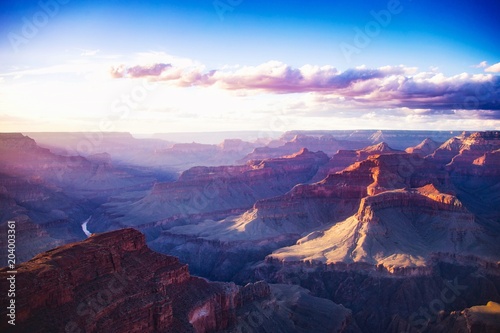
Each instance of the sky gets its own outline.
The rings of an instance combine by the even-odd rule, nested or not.
[[[273,131],[327,129],[394,129],[479,130],[500,129],[500,19],[500,3],[496,0],[457,1],[401,0],[338,0],[309,2],[294,0],[168,0],[162,1],[88,0],[3,0],[0,6],[0,132],[64,131],[126,131],[134,133],[223,131]]]

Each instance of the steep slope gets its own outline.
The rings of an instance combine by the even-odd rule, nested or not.
[[[451,162],[456,164],[463,162],[467,163],[470,162],[484,154],[500,148],[500,131],[488,131],[486,132],[475,132],[468,136],[464,135],[449,139],[438,148],[432,154],[428,156],[429,159],[437,163],[446,164]]]
[[[266,322],[287,322],[287,316],[302,308],[290,297],[286,295],[291,293],[286,286],[281,287],[283,296],[279,296],[276,290],[272,292],[266,283],[261,282],[240,287],[232,283],[215,283],[189,275],[188,267],[176,258],[152,252],[146,245],[144,235],[132,229],[124,229],[108,233],[94,235],[84,241],[63,246],[41,254],[29,261],[16,267],[16,308],[15,327],[18,332],[146,332],[217,332],[248,324],[237,309],[247,306],[255,306],[260,309],[271,306],[279,311],[266,312]],[[350,315],[348,310],[331,302],[325,309],[313,309],[310,316],[320,319],[323,325],[338,331],[348,326]],[[8,268],[2,268],[0,272],[2,290],[8,290]],[[329,317],[322,317],[320,310],[333,310]],[[2,331],[10,327],[4,319],[0,324]],[[5,319],[9,310],[3,306],[0,313]],[[288,332],[301,332],[299,324],[297,328]],[[309,302],[314,302],[314,297],[310,296]],[[291,304],[286,308],[282,308],[284,304]]]
[[[433,153],[440,145],[440,144],[433,140],[429,138],[427,138],[424,140],[419,144],[413,147],[409,147],[405,149],[406,152],[412,154],[417,154],[423,157]]]
[[[425,266],[434,253],[453,253],[463,255],[476,255],[495,261],[499,259],[497,254],[499,249],[493,237],[489,237],[474,220],[474,216],[464,208],[456,197],[439,192],[432,184],[416,189],[387,191],[377,195],[364,198],[361,202],[357,214],[325,231],[311,234],[298,241],[296,245],[275,251],[270,257],[275,259],[287,261],[317,261],[325,263],[347,263],[360,262],[383,266],[390,270],[400,267]]]
[[[438,142],[443,142],[447,140],[452,136],[457,136],[463,134],[468,134],[467,132],[457,131],[432,131],[418,130],[414,131],[400,130],[312,130],[310,131],[292,131],[286,132],[281,136],[280,140],[288,141],[297,135],[318,136],[330,136],[338,140],[342,140],[363,143],[357,149],[382,142],[385,142],[395,149],[403,150],[409,147],[417,145],[428,137]]]
[[[296,284],[308,289],[315,295],[329,299],[350,309],[357,324],[363,332],[378,333],[408,333],[429,332],[431,328],[437,328],[431,332],[456,333],[461,326],[456,326],[452,323],[441,326],[440,322],[444,324],[449,313],[459,313],[465,309],[491,301],[500,303],[500,266],[496,263],[486,262],[471,258],[437,255],[428,266],[402,269],[390,273],[383,269],[378,269],[366,264],[333,264],[278,262],[265,262],[255,268],[255,277],[273,283]],[[476,323],[488,324],[489,320],[479,319]]]
[[[162,224],[162,230],[156,233],[150,244],[156,251],[175,254],[191,266],[194,272],[214,279],[225,280],[232,279],[249,264],[263,259],[273,251],[281,247],[292,245],[299,239],[313,232],[319,232],[349,217],[357,212],[362,198],[380,192],[397,188],[422,186],[431,183],[446,188],[447,181],[446,174],[441,172],[432,164],[417,156],[403,153],[401,154],[375,155],[339,173],[330,175],[322,181],[314,184],[299,184],[285,194],[266,199],[258,200],[253,207],[245,212],[220,219],[204,219],[198,223],[182,224]]]
[[[18,133],[0,133],[0,208],[0,230],[6,231],[6,221],[11,220],[16,221],[21,232],[18,236],[24,245],[18,249],[18,260],[23,261],[29,259],[35,254],[58,245],[85,238],[80,224],[91,215],[96,206],[106,201],[110,196],[127,191],[139,191],[152,185],[154,179],[147,177],[134,175],[113,166],[108,154],[92,155],[87,159],[79,156],[61,156],[53,153],[47,149],[39,147],[33,139]],[[6,238],[1,238],[0,243],[0,255],[6,254]]]
[[[335,153],[331,158],[328,163],[321,167],[318,171],[316,175],[314,176],[312,181],[319,181],[325,178],[330,174],[335,173],[344,169],[356,162],[364,160],[370,156],[374,155],[378,155],[400,153],[404,152],[390,148],[385,142],[382,142],[377,144],[366,147],[362,149],[356,150],[340,150]]]
[[[327,162],[327,156],[321,152],[316,153],[303,149],[297,153],[280,158],[249,162],[245,165],[212,167],[195,167],[183,172],[176,182],[168,183],[157,183],[146,197],[128,206],[111,207],[105,214],[122,215],[113,222],[125,225],[134,225],[139,221],[143,223],[155,222],[167,219],[178,218],[196,215],[203,215],[226,212],[226,216],[234,214],[233,210],[245,210],[252,206],[257,200],[283,194],[292,188],[295,184],[306,182],[316,173],[319,166]],[[99,225],[95,222],[93,230],[104,230],[107,226]]]
[[[435,323],[430,323],[427,328],[423,331],[427,333],[450,332],[479,333],[495,333],[500,331],[500,304],[495,302],[490,301],[486,305],[474,306],[463,310],[444,314],[440,320]]]
[[[457,195],[467,208],[479,217],[479,222],[490,228],[492,232],[500,232],[500,132],[481,132],[473,134],[465,140],[460,151],[446,167],[450,175],[451,180],[457,190]]]
[[[340,149],[359,149],[368,144],[368,142],[357,142],[346,140],[339,140],[330,135],[314,135],[298,134],[289,139],[276,142],[277,146],[275,147],[271,145],[263,147],[258,147],[239,161],[241,164],[249,161],[280,157],[286,155],[291,154],[303,148],[313,151],[322,151],[330,156],[336,153]]]
[[[292,232],[299,233],[316,228],[325,224],[337,222],[347,217],[355,212],[361,199],[366,196],[397,188],[422,186],[430,183],[439,186],[447,187],[447,176],[422,159],[408,154],[393,153],[385,155],[374,155],[363,161],[354,164],[341,172],[331,174],[322,181],[312,184],[301,184],[297,185],[285,195],[257,201],[253,209],[254,221],[259,220],[282,233]],[[247,223],[247,228],[254,222]]]
[[[0,133],[0,153],[3,157],[0,161],[0,172],[10,176],[24,178],[55,185],[62,188],[70,190],[82,197],[88,195],[95,197],[97,191],[101,193],[111,192],[117,188],[124,188],[136,186],[145,181],[113,167],[108,159],[103,155],[91,156],[91,160],[80,156],[61,156],[53,153],[49,150],[38,146],[34,140],[21,134],[12,133]]]

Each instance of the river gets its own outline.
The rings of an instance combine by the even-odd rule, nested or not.
[[[90,221],[91,217],[90,217],[86,220],[85,220],[81,226],[83,231],[87,236],[87,237],[91,236],[91,231],[90,233],[88,229],[87,228],[87,223]]]

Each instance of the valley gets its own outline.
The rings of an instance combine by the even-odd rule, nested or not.
[[[6,235],[7,221],[16,220],[19,280],[43,279],[37,290],[51,299],[35,301],[17,317],[27,331],[52,312],[61,312],[57,320],[70,319],[87,331],[124,329],[140,332],[348,332],[451,332],[460,327],[468,332],[495,331],[500,314],[495,313],[500,294],[500,132],[364,131],[290,131],[277,138],[262,138],[249,142],[228,137],[221,144],[177,143],[163,140],[161,134],[152,139],[135,138],[127,133],[101,133],[89,150],[81,150],[91,136],[87,133],[0,133],[0,206],[0,231]],[[96,321],[92,325],[75,315],[78,300],[90,297],[124,270],[134,271],[134,286],[95,313]],[[139,314],[124,306],[124,298],[137,305],[142,317],[115,325],[113,320]],[[0,240],[2,255],[6,256],[6,237]],[[44,327],[60,331],[58,320]],[[182,284],[185,295],[176,294]]]

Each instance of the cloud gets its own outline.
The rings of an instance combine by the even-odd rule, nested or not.
[[[127,68],[123,66],[112,68],[111,73],[113,77],[130,77],[135,78],[144,77],[181,87],[188,86],[213,87],[233,91],[259,91],[274,94],[311,93],[323,96],[329,101],[348,108],[395,108],[430,109],[429,114],[450,114],[455,110],[500,110],[500,77],[490,74],[472,74],[464,73],[449,77],[437,72],[418,72],[417,68],[401,66],[387,66],[374,69],[370,69],[363,66],[341,71],[331,66],[321,66],[306,65],[298,68],[276,61],[270,61],[257,66],[228,67],[218,70],[205,71],[202,65],[192,65],[184,67],[161,63],[147,66],[135,66]],[[500,64],[490,66],[495,70]],[[495,116],[500,118],[497,111]]]
[[[500,62],[498,63],[497,63],[493,65],[486,68],[485,67],[485,72],[500,73]]]
[[[123,65],[116,66],[110,69],[110,73],[113,78],[123,78],[127,77],[136,78],[153,76],[154,77],[159,76],[166,70],[173,66],[170,64],[158,63],[153,65],[145,66],[135,66],[127,68]]]
[[[477,68],[486,68],[488,66],[487,61],[483,61],[478,64],[472,66],[470,67]]]

